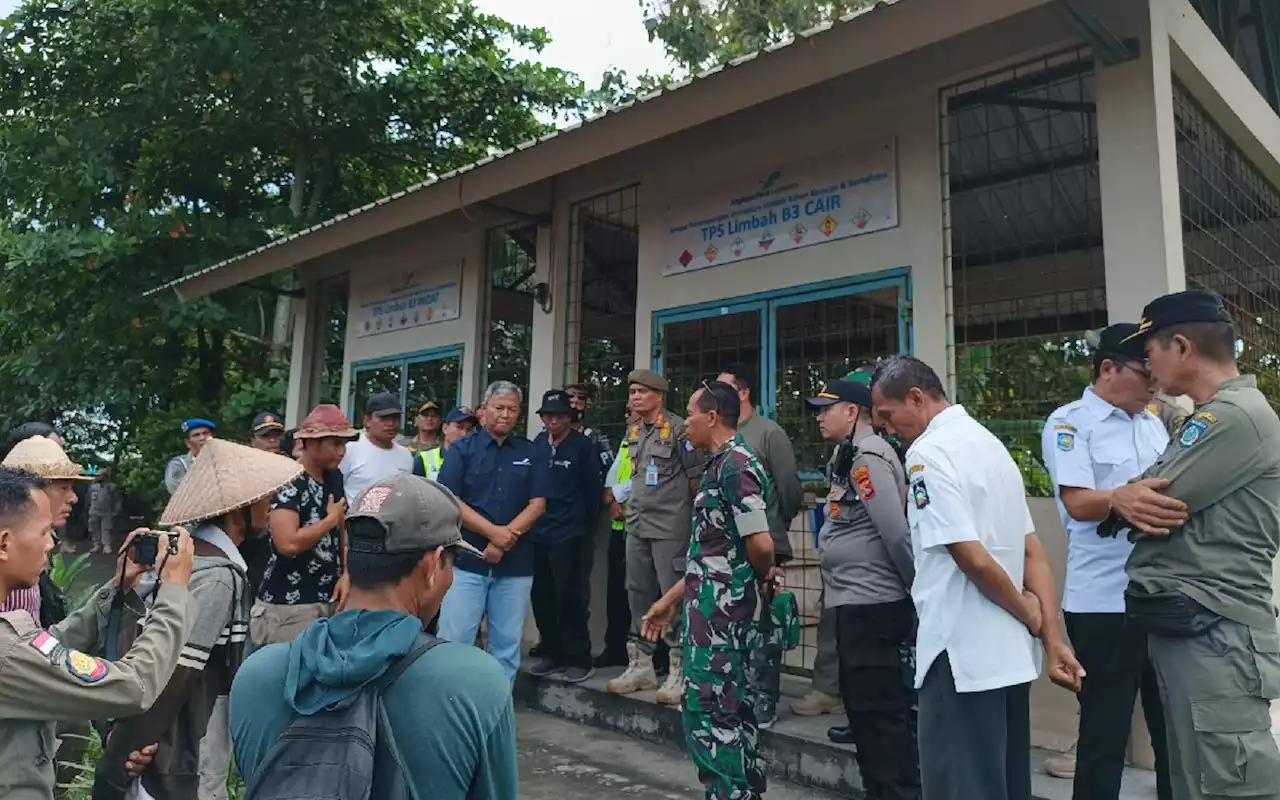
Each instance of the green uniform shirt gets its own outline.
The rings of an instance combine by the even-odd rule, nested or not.
[[[1132,584],[1148,593],[1179,591],[1222,617],[1250,626],[1274,631],[1276,620],[1272,590],[1273,564],[1280,546],[1280,419],[1257,388],[1255,376],[1243,376],[1222,383],[1215,397],[1194,409],[1158,461],[1141,476],[1170,479],[1171,484],[1163,493],[1187,504],[1189,521],[1168,536],[1144,536],[1138,540],[1125,568]]]
[[[637,422],[629,427],[627,441],[632,460],[632,494],[627,506],[626,529],[630,535],[645,539],[688,541],[691,532],[692,502],[691,480],[701,477],[706,454],[689,446],[684,438],[684,422],[679,416],[663,411],[652,426]]]
[[[158,591],[149,620],[130,651],[119,661],[109,663],[97,657],[105,648],[107,620],[114,591],[109,584],[98,590],[93,599],[48,632],[39,628],[25,611],[0,614],[0,778],[0,797],[9,800],[50,800],[54,790],[55,722],[125,717],[141,714],[149,708],[169,682],[197,613],[192,597],[185,587],[164,583]],[[136,595],[129,596],[121,628],[135,624],[144,610]]]

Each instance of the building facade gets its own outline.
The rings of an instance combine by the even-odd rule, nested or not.
[[[947,376],[952,395],[1003,439],[1023,469],[1036,521],[1062,580],[1066,546],[1039,453],[1039,430],[1050,410],[1078,396],[1089,377],[1088,329],[1139,318],[1144,303],[1166,292],[1201,286],[1222,293],[1239,321],[1241,360],[1280,401],[1280,12],[1263,1],[1169,0],[899,0],[878,6],[530,144],[372,204],[179,281],[172,288],[189,299],[288,268],[302,287],[287,408],[291,424],[317,402],[338,400],[358,420],[364,399],[377,390],[400,391],[406,405],[475,403],[487,380],[511,379],[531,397],[571,381],[595,386],[594,423],[617,437],[623,427],[627,373],[637,365],[661,369],[672,382],[671,408],[679,410],[698,381],[725,368],[755,376],[757,401],[794,437],[802,469],[816,479],[826,453],[802,401],[827,378],[884,355],[910,351]],[[1075,729],[1075,700],[1045,684],[1035,694],[1036,740],[1048,746],[1068,745]],[[818,583],[808,519],[794,523],[800,565],[792,573],[813,606]],[[811,664],[811,646],[794,655],[796,668]]]

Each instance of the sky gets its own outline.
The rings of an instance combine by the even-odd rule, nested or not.
[[[606,68],[621,68],[633,77],[647,71],[662,73],[672,70],[660,45],[649,42],[643,23],[639,0],[544,0],[540,3],[529,0],[475,0],[477,7],[486,12],[498,15],[514,23],[548,28],[554,42],[540,55],[516,52],[517,56],[536,58],[543,63],[576,72],[590,86],[596,86]],[[0,16],[5,16],[19,5],[20,0],[0,0]]]

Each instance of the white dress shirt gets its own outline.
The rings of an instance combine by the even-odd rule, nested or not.
[[[957,404],[937,415],[906,454],[909,488],[907,508],[916,568],[912,594],[919,616],[916,685],[919,689],[936,657],[947,652],[958,693],[987,691],[1032,682],[1039,674],[1042,653],[1025,625],[983,594],[958,566],[947,546],[964,542],[979,542],[1021,591],[1024,586],[1025,539],[1033,530],[1021,473],[1005,446]]]
[[[1059,514],[1068,536],[1068,562],[1062,606],[1067,613],[1124,613],[1124,591],[1128,582],[1124,566],[1134,545],[1124,536],[1104,538],[1097,535],[1098,521],[1073,520],[1061,500],[1062,486],[1093,490],[1109,490],[1122,486],[1142,474],[1165,449],[1170,438],[1159,418],[1146,410],[1133,416],[1104,400],[1088,386],[1081,399],[1061,407],[1049,416],[1042,434],[1042,458],[1054,485]]]

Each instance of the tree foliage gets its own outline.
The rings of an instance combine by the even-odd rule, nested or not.
[[[781,42],[797,34],[872,4],[876,0],[641,0],[650,40],[662,40],[669,56],[686,70],[697,71]]]
[[[132,489],[159,487],[162,462],[180,448],[176,421],[191,412],[217,417],[230,437],[260,407],[279,408],[283,400],[280,320],[288,321],[288,277],[186,305],[165,294],[144,299],[145,291],[285,234],[547,131],[546,120],[581,111],[587,93],[575,75],[509,56],[511,46],[542,49],[548,34],[480,13],[466,0],[77,0],[56,4],[31,0],[0,25],[0,395],[0,429],[30,419],[60,420],[83,458],[132,458],[123,476]]]

